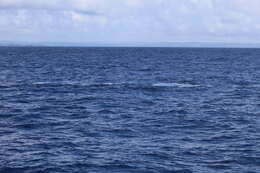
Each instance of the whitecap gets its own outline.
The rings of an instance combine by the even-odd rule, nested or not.
[[[19,84],[15,83],[2,83],[1,85],[0,83],[0,87],[11,87]]]
[[[200,85],[196,85],[184,83],[157,83],[152,85],[155,87],[174,87],[185,88],[200,87]]]
[[[122,85],[126,83],[121,82],[123,83],[119,83],[105,82],[99,82],[101,83],[97,82],[89,82],[91,83],[85,82],[78,82],[80,83],[74,82],[67,82],[63,84],[70,85],[76,85],[85,87],[98,86],[107,86]]]
[[[36,85],[45,85],[52,84],[54,83],[48,82],[35,82],[31,84]]]
[[[115,83],[109,82],[99,83],[95,83],[79,82],[68,81],[64,81],[62,82],[58,82],[60,83],[54,82],[35,82],[31,84],[36,85],[70,85],[75,86],[73,85],[84,86],[105,86],[118,85],[122,85],[126,83],[121,82],[123,83]]]
[[[107,82],[103,83],[100,83],[100,85],[116,85],[118,83],[114,83]]]
[[[123,85],[126,83],[123,82],[119,83],[121,82],[115,83],[109,82],[105,82],[103,83],[95,83],[92,85],[99,85],[104,86],[117,85]]]
[[[34,82],[31,84],[36,85],[75,85],[78,83],[68,81],[64,81],[62,82]]]

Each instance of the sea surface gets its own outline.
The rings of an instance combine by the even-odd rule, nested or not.
[[[0,47],[0,173],[179,173],[260,173],[260,49],[194,48],[96,48],[22,47]]]

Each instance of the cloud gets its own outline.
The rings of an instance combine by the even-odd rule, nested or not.
[[[239,42],[257,42],[260,37],[260,1],[258,0],[189,0],[91,0],[0,0],[0,38],[7,40],[17,40],[44,41],[89,42],[158,42],[181,41],[210,41]]]

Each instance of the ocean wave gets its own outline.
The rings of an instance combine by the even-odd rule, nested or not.
[[[2,83],[1,85],[0,83],[0,88],[5,88],[14,87],[18,85],[18,83]]]
[[[123,85],[127,83],[121,82],[123,83],[118,82],[120,83],[105,82],[103,83],[91,83],[84,85],[87,86],[108,86],[119,85]]]
[[[36,85],[58,85],[65,86],[63,85],[79,86],[88,87],[97,86],[95,87],[104,86],[112,86],[119,85],[136,86],[147,86],[147,84],[143,84],[122,82],[110,82],[90,83],[84,82],[80,83],[76,82],[64,81],[66,82],[35,82],[31,84]],[[155,87],[168,87],[185,88],[189,88],[200,87],[201,85],[190,84],[186,83],[152,83],[154,84],[149,84],[150,86]]]
[[[174,87],[183,88],[187,88],[200,87],[200,85],[197,85],[185,83],[157,83],[152,85],[155,87]]]
[[[36,85],[44,85],[53,84],[55,83],[49,82],[34,82],[31,84]]]
[[[256,85],[251,85],[252,88],[260,88],[260,84],[254,84]]]
[[[63,86],[64,85],[79,86],[104,86],[119,85],[126,84],[124,83],[117,83],[107,82],[93,83],[89,83],[81,82],[83,83],[75,82],[66,81],[64,82],[35,82],[31,84],[36,85],[59,85]]]

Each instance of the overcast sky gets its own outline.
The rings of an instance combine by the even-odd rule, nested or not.
[[[260,42],[260,0],[0,0],[0,40],[13,41],[57,42],[94,42],[101,43],[108,42],[112,43],[117,42],[183,42],[191,42],[195,41],[204,42],[226,42],[247,43]]]

